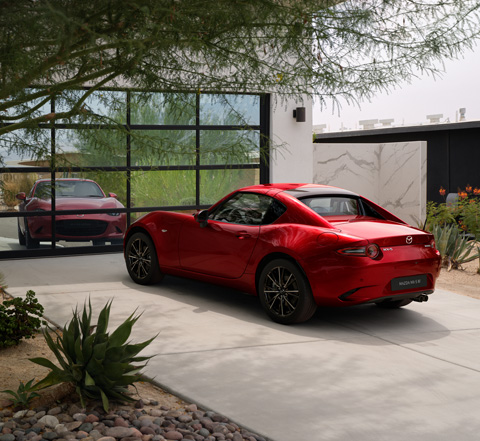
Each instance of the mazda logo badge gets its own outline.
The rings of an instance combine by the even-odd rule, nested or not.
[[[407,236],[406,239],[406,243],[408,244],[412,244],[413,240],[412,236]]]

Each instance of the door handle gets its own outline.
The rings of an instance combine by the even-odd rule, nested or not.
[[[245,232],[240,233],[236,234],[236,237],[241,240],[248,238],[252,237],[251,236],[251,235]]]

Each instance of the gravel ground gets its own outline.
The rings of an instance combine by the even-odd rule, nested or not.
[[[181,409],[173,410],[152,400],[138,400],[134,406],[120,406],[108,412],[99,407],[88,410],[81,408],[79,403],[73,403],[15,411],[7,408],[0,412],[0,441],[65,441],[72,440],[95,441],[163,441],[168,440],[221,441],[225,440],[238,441],[267,441],[262,437],[243,429],[231,422],[224,416],[214,412],[199,410],[196,405],[190,404]]]

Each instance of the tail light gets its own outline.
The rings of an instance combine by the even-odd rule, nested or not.
[[[364,257],[368,257],[372,259],[377,259],[381,254],[380,247],[376,244],[370,244],[366,246],[347,248],[339,250],[338,251],[340,254],[354,256]]]

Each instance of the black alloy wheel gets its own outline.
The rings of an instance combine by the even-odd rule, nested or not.
[[[303,322],[311,318],[315,312],[317,307],[313,297],[309,283],[302,271],[296,264],[286,259],[277,259],[268,263],[263,269],[259,279],[258,292],[262,306],[271,319],[282,324],[290,324]]]
[[[139,284],[144,285],[153,284],[160,281],[164,277],[160,270],[154,245],[150,237],[144,233],[140,232],[137,232],[130,237],[127,242],[125,254],[126,264],[128,272],[133,281]]]

